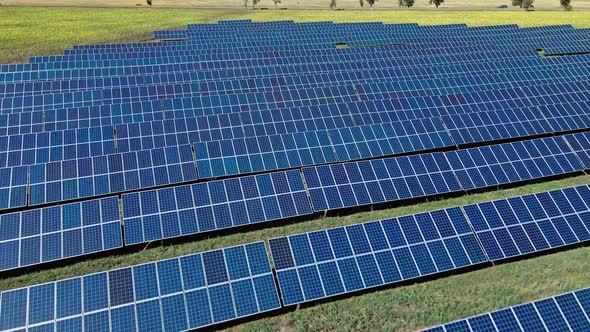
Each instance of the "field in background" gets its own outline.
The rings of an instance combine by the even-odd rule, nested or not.
[[[230,329],[254,331],[296,330],[351,331],[357,330],[408,331],[508,306],[589,286],[590,264],[590,248],[585,247],[402,287],[394,287],[337,301],[323,303],[239,325]],[[414,22],[426,24],[466,23],[470,25],[482,25],[515,23],[524,26],[572,23],[578,27],[590,27],[589,13],[580,12],[526,12],[392,11],[384,12],[290,11],[194,10],[104,9],[54,8],[4,8],[0,9],[0,63],[22,61],[32,55],[59,54],[65,48],[78,44],[143,41],[151,39],[153,30],[182,28],[188,23],[213,22],[226,19],[281,20],[312,21],[331,20],[339,22],[382,21],[387,23]],[[275,223],[273,227],[254,231],[166,246],[159,246],[131,254],[90,259],[73,264],[0,280],[0,291],[95,272],[280,236],[460,205],[589,183],[590,176],[579,176],[566,179],[409,206],[345,216],[311,220],[295,223]]]
[[[63,50],[77,44],[111,43],[115,42],[144,41],[152,39],[154,30],[185,28],[187,23],[210,23],[226,19],[240,19],[249,18],[260,21],[276,20],[315,21],[355,22],[380,21],[387,23],[409,23],[416,22],[423,25],[458,23],[465,23],[471,26],[515,23],[524,26],[533,26],[559,24],[572,24],[577,27],[590,27],[590,13],[577,11],[569,12],[560,11],[540,12],[508,11],[472,11],[468,12],[456,11],[329,11],[256,11],[232,10],[142,9],[106,8],[93,9],[79,8],[26,8],[0,7],[0,63],[27,61],[29,56],[38,55],[61,54]]]
[[[118,1],[108,0],[0,0],[1,4],[25,6],[29,5],[52,6],[121,6],[127,7],[142,6],[147,6],[146,0],[122,0]],[[152,6],[189,7],[214,8],[244,8],[244,0],[152,0]],[[498,5],[510,5],[511,0],[447,0],[440,8],[445,9],[484,10],[496,9]],[[255,8],[262,9],[285,8],[292,9],[329,8],[330,0],[283,0],[275,7],[273,0],[261,0]],[[537,10],[560,10],[559,0],[535,0],[535,6]],[[337,0],[337,9],[360,9],[359,0]],[[395,9],[399,8],[397,0],[378,0],[375,6],[376,9]],[[575,10],[590,9],[590,0],[572,0]],[[426,0],[416,0],[413,9],[436,9]],[[509,8],[517,10],[516,6]],[[363,8],[368,9],[368,4]]]

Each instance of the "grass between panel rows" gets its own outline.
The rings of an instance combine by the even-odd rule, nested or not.
[[[572,24],[577,27],[590,27],[589,12],[534,12],[458,11],[332,11],[324,10],[256,11],[232,10],[157,9],[141,8],[134,9],[84,8],[26,8],[0,7],[0,63],[27,61],[29,56],[40,55],[61,54],[63,50],[78,44],[87,44],[144,41],[152,39],[154,30],[185,28],[187,23],[210,23],[228,19],[241,19],[250,18],[256,21],[281,20],[350,22],[381,21],[387,23],[417,23],[427,25],[457,23],[465,23],[471,26],[503,24],[518,24],[522,26],[533,26],[563,24]]]
[[[262,319],[237,326],[232,329],[258,331],[283,329],[303,331],[308,330],[335,330],[342,331],[365,330],[411,330],[487,311],[536,299],[545,296],[590,286],[587,277],[590,273],[590,247],[572,250],[503,265],[403,287],[396,287],[353,297],[340,301],[329,302],[276,316]],[[347,216],[321,218],[293,223],[285,223],[278,226],[191,242],[157,247],[129,254],[111,256],[84,261],[70,265],[0,280],[0,290],[11,289],[168,258],[303,232],[346,225],[491,200],[521,195],[590,183],[590,174],[559,180],[527,185],[515,188],[488,192],[394,208],[353,214]]]

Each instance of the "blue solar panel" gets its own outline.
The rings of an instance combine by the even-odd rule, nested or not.
[[[576,291],[536,301],[507,308],[461,320],[424,330],[426,332],[472,331],[474,332],[485,331],[590,331],[590,288]]]
[[[34,205],[123,192],[146,188],[196,180],[197,176],[191,147],[187,145],[173,147],[161,148],[86,158],[32,165],[30,167],[30,196],[29,205]]]
[[[119,248],[123,246],[122,239],[121,218],[119,212],[118,197],[105,198],[44,208],[0,215],[0,270],[6,270],[98,252]]]
[[[413,156],[392,158],[303,168],[303,174],[309,193],[314,211],[320,211],[400,200],[451,192],[460,191],[461,189],[443,153],[434,153]]]
[[[290,305],[389,284],[481,263],[487,260],[462,211],[458,207],[396,218],[288,236],[269,240],[272,255],[279,283],[283,304]]]
[[[573,150],[580,159],[585,169],[590,169],[590,137],[589,133],[579,133],[565,136],[566,141],[567,141]]]
[[[0,330],[25,329],[39,331],[55,330],[92,331],[100,330],[121,332],[136,331],[184,331],[208,326],[280,308],[279,300],[264,241],[185,256],[39,285],[1,292]]]
[[[216,177],[292,168],[309,165],[328,163],[337,161],[329,137],[325,131],[266,136],[229,140],[213,141],[205,143],[195,143],[195,150],[197,161],[197,167],[200,178]]]
[[[11,168],[0,168],[0,209],[14,208],[26,206],[27,204],[27,197],[28,167],[13,167]]]
[[[541,251],[590,240],[590,209],[585,202],[590,202],[590,188],[586,186],[575,187],[477,204],[464,206],[465,212],[484,248],[490,260],[494,261]]]
[[[556,132],[561,130],[555,130],[545,118],[542,113],[535,109],[523,109],[517,110],[506,110],[486,112],[476,112],[446,116],[442,117],[444,122],[456,144],[466,144],[512,138],[517,137],[524,137]]]
[[[438,148],[454,146],[442,122],[435,118],[402,121],[363,126],[341,128],[329,131],[330,137],[339,161],[349,161],[376,157],[380,157],[410,152],[430,150]]]
[[[2,135],[0,138],[1,143],[0,154],[0,166],[5,167],[28,165],[39,163],[45,163],[55,161],[68,160],[114,153],[115,147],[114,130],[112,126],[101,126],[103,127],[82,128],[59,131],[51,131],[21,134],[16,134]]]
[[[492,186],[575,172],[585,170],[577,157],[571,150],[562,137],[552,137],[548,138],[488,146],[455,151],[445,153],[462,187],[467,190]]]
[[[129,245],[139,243],[191,234],[201,233],[310,214],[312,209],[299,171],[288,171],[206,182],[196,184],[125,194],[122,198],[125,235],[125,244]]]

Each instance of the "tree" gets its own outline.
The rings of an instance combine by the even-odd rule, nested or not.
[[[521,8],[527,9],[527,10],[532,7],[533,7],[534,0],[512,0],[512,5],[514,6],[518,6]]]
[[[273,0],[275,7],[275,9],[277,5],[282,3],[282,1],[280,0]]]
[[[252,0],[252,7],[254,8],[260,1],[261,0]]]
[[[373,7],[377,0],[367,0],[366,1],[369,5],[371,10],[372,8],[373,10]]]
[[[359,3],[360,7],[364,7],[364,0],[359,0]]]
[[[399,6],[402,7],[408,7],[408,8],[413,6],[415,1],[413,0],[399,0]]]
[[[335,0],[330,0],[330,8],[332,9],[336,8],[337,4],[337,1]]]
[[[432,6],[433,3],[436,7],[437,9],[443,2],[444,4],[444,0],[431,0],[429,1]]]
[[[534,0],[522,0],[522,3],[521,8],[523,8],[527,10],[531,8],[532,7],[534,7],[533,2],[534,4]]]
[[[571,1],[572,0],[560,0],[560,3],[563,8],[569,11],[570,10],[572,10]]]

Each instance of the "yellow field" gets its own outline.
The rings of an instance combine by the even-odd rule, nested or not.
[[[539,11],[535,12],[513,11],[391,11],[334,11],[328,10],[246,11],[241,9],[225,10],[161,9],[157,10],[142,8],[127,9],[123,8],[30,8],[0,7],[0,63],[26,61],[29,56],[38,55],[60,54],[65,49],[77,44],[88,44],[122,42],[143,41],[153,39],[153,30],[170,29],[184,29],[188,23],[209,23],[221,20],[250,18],[257,21],[280,20],[353,22],[380,21],[387,23],[410,23],[415,22],[425,25],[457,23],[472,25],[518,24],[522,26],[533,26],[563,24],[572,24],[577,27],[590,27],[590,13],[583,11]]]

